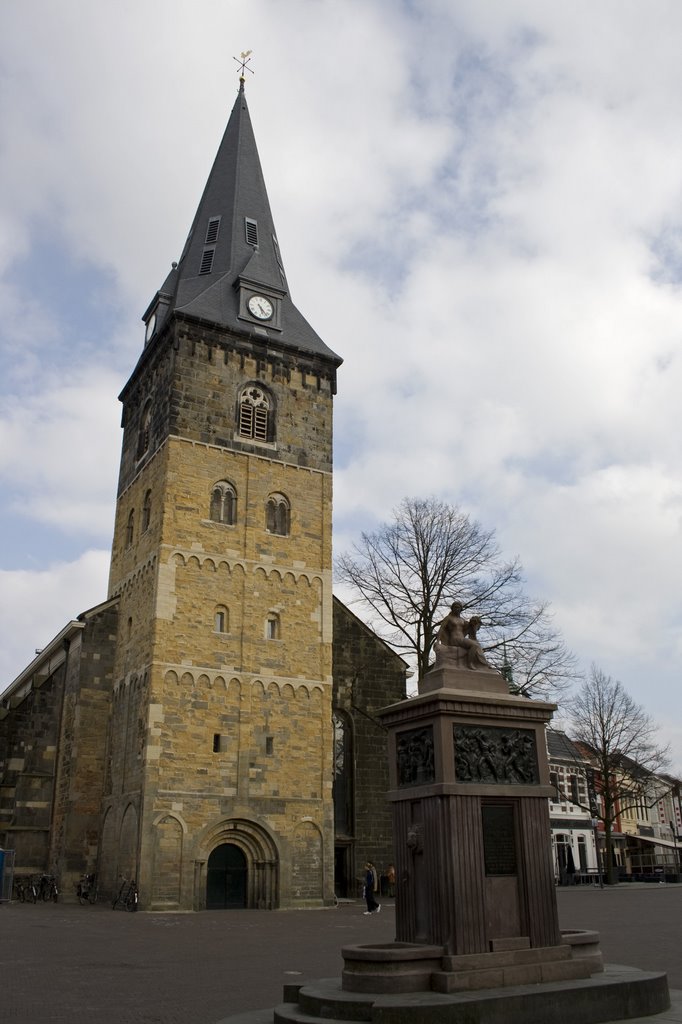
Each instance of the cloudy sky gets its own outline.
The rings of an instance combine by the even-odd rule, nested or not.
[[[505,553],[521,557],[532,595],[551,601],[556,624],[585,668],[593,662],[620,681],[656,720],[682,768],[682,462],[680,458],[682,363],[682,5],[676,2],[481,0],[120,0],[106,4],[67,0],[4,0],[0,47],[0,690],[69,619],[105,598],[121,435],[117,395],[143,348],[142,314],[181,250],[239,85],[235,54],[253,49],[247,95],[293,299],[318,332],[343,358],[336,409],[335,540],[337,553],[384,519],[403,496],[435,496],[458,504],[496,534]]]

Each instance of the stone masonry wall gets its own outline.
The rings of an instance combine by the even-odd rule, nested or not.
[[[201,905],[206,860],[217,845],[230,839],[243,848],[252,878],[263,869],[249,891],[249,906],[332,899],[331,701],[332,673],[331,520],[332,367],[298,365],[299,357],[249,350],[250,344],[209,329],[178,327],[174,345],[144,357],[124,393],[124,446],[110,578],[110,595],[118,597],[120,625],[114,672],[114,700],[109,745],[109,781],[102,857],[106,874],[121,857],[123,825],[130,835],[133,806],[137,815],[140,900],[185,907]],[[249,380],[267,388],[273,404],[274,435],[268,442],[247,442],[236,434],[238,393]],[[210,520],[211,492],[218,481],[227,481],[237,493],[237,514],[234,526]],[[270,534],[266,525],[266,502],[272,493],[284,494],[291,507],[289,535]],[[140,417],[151,398],[152,437],[148,452],[135,462]],[[225,629],[216,627],[216,609],[226,613]]]
[[[354,876],[357,881],[363,876],[363,864],[368,860],[372,861],[380,874],[394,860],[391,809],[385,797],[389,787],[387,732],[376,715],[377,710],[405,698],[406,664],[339,601],[334,598],[334,706],[348,714],[352,722],[355,759],[354,788]]]
[[[15,850],[15,876],[52,871],[49,861],[49,834],[53,795],[59,718],[63,696],[65,668],[63,664],[38,687],[31,686],[26,695],[0,722],[0,846]]]
[[[118,623],[117,607],[107,606],[86,619],[85,628],[71,643],[67,665],[58,753],[50,857],[63,892],[71,894],[82,873],[96,871],[100,840],[101,806],[104,780],[108,723],[111,701],[113,659]]]

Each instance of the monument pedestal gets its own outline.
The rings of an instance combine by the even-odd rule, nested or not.
[[[343,947],[343,978],[285,987],[284,1003],[273,1010],[235,1016],[228,1024],[301,1024],[370,1021],[386,1024],[438,1024],[475,1021],[479,1024],[592,1024],[663,1013],[670,1005],[666,974],[603,965],[596,932],[560,933],[551,855],[548,798],[551,794],[544,731],[556,705],[510,695],[505,679],[495,670],[464,668],[446,661],[419,681],[419,695],[380,712],[388,731],[396,872],[396,942]]]
[[[548,799],[551,795],[544,729],[557,706],[509,694],[506,681],[496,670],[474,670],[445,666],[428,673],[420,682],[419,695],[384,710],[380,715],[389,733],[389,755],[397,883],[396,937],[399,942],[439,945],[451,956],[551,947],[561,944],[551,854]]]

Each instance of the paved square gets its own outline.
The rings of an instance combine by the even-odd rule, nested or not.
[[[160,914],[113,912],[108,904],[81,907],[73,904],[0,904],[0,1021],[45,1024],[210,1024],[232,1014],[280,1003],[283,983],[341,975],[341,946],[348,944],[394,940],[394,906],[387,900],[380,915],[364,916],[361,900],[335,909],[315,911],[219,911],[196,914]],[[593,928],[599,931],[606,961],[668,972],[670,988],[682,990],[682,965],[679,952],[682,923],[682,886],[648,886],[560,889],[558,893],[561,927]]]

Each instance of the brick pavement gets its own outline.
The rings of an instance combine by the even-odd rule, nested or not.
[[[361,901],[334,909],[317,911],[218,911],[195,914],[160,914],[112,912],[108,905],[82,907],[72,904],[0,905],[0,1022],[44,1024],[213,1024],[226,1016],[279,1003],[283,983],[341,975],[341,945],[363,942],[387,942],[394,938],[394,907],[387,901],[380,914],[365,918]],[[682,988],[679,947],[682,886],[623,886],[612,889],[563,889],[558,892],[561,926],[595,928],[600,932],[603,952],[607,961],[668,971],[671,988]]]

